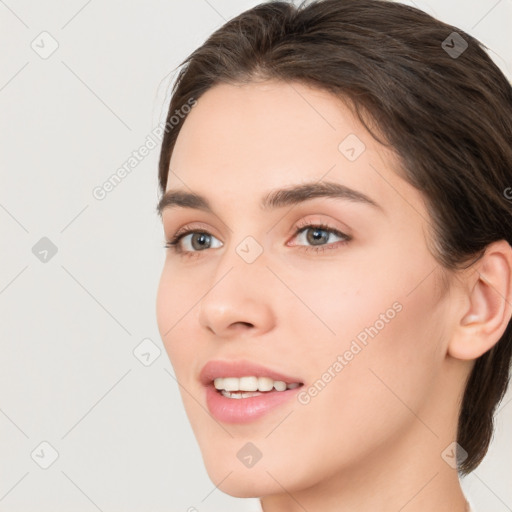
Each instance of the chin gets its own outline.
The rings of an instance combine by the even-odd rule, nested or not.
[[[223,492],[234,497],[243,498],[256,498],[282,493],[284,488],[291,492],[306,488],[315,483],[316,477],[321,478],[326,475],[321,473],[313,477],[311,470],[306,467],[297,467],[297,461],[290,464],[290,460],[276,453],[274,457],[264,457],[252,467],[248,468],[237,459],[236,455],[231,459],[224,451],[222,455],[215,450],[203,453],[203,460],[210,480]]]
[[[257,498],[282,492],[282,487],[263,470],[257,471],[253,468],[252,470],[239,469],[233,470],[229,469],[225,471],[225,467],[220,468],[218,465],[211,469],[208,465],[206,468],[211,481],[220,491],[231,496],[239,498]],[[234,472],[229,474],[230,470]]]

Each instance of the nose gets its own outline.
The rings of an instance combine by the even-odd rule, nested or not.
[[[199,306],[199,321],[202,327],[219,337],[226,338],[245,336],[260,336],[272,329],[275,323],[275,315],[272,303],[272,296],[269,292],[271,273],[266,267],[262,257],[255,262],[249,264],[244,261],[231,249],[232,254],[225,254],[217,268],[214,276]]]

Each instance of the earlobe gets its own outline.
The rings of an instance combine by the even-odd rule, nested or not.
[[[498,342],[505,331],[512,315],[512,247],[504,240],[500,240],[489,245],[484,255],[474,265],[473,271],[467,278],[467,297],[465,309],[461,311],[460,319],[454,330],[452,338],[449,343],[448,352],[454,358],[465,360],[476,359],[489,350]]]

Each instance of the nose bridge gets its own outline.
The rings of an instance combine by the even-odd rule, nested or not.
[[[215,273],[215,278],[214,282],[216,282],[229,272],[228,274],[237,273],[241,282],[245,282],[246,286],[252,289],[251,281],[255,278],[255,283],[261,282],[268,270],[266,267],[267,255],[264,249],[264,241],[259,241],[251,234],[245,234],[239,230],[232,229],[229,242],[226,246],[221,256],[219,256],[218,264]]]

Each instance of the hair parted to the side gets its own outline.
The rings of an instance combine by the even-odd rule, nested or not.
[[[444,23],[417,9],[387,0],[319,0],[298,5],[279,1],[260,4],[229,21],[213,34],[183,62],[173,89],[167,120],[192,98],[197,99],[215,84],[226,83],[240,84],[265,79],[299,82],[329,91],[348,104],[374,137],[394,150],[402,165],[399,171],[403,178],[423,193],[431,219],[433,254],[444,270],[457,272],[480,258],[490,243],[503,239],[512,245],[512,202],[504,192],[512,186],[512,86],[487,54],[480,42],[460,29]],[[459,472],[464,475],[474,470],[485,456],[492,438],[494,413],[507,388],[512,354],[512,321],[497,344],[477,360],[467,383],[460,410],[457,441],[469,455],[459,465]],[[178,134],[187,116],[180,116],[179,122],[164,133],[159,164],[159,182],[162,193],[166,190],[170,159]],[[457,32],[469,46],[456,59],[440,45],[453,32]]]

